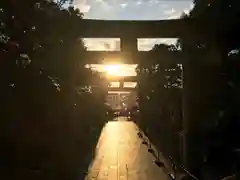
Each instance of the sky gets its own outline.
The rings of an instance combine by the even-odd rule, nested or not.
[[[93,19],[118,20],[149,20],[172,19],[177,18],[184,12],[189,12],[193,5],[191,0],[74,0],[74,6],[80,9],[84,14],[84,18]]]

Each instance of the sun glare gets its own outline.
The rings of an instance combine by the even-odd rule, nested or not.
[[[128,76],[136,76],[136,72],[135,70],[137,65],[135,64],[121,64],[116,63],[112,64],[112,63],[110,64],[90,64],[86,65],[86,68],[89,68],[93,70],[93,71],[104,72],[102,73],[106,74],[107,78],[121,77]]]
[[[104,71],[106,72],[107,76],[111,77],[116,76],[125,76],[124,67],[123,68],[121,64],[112,64],[110,65],[104,65]]]

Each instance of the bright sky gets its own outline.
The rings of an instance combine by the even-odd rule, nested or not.
[[[75,0],[74,3],[75,7],[79,8],[84,14],[84,18],[89,19],[119,20],[151,20],[172,19],[176,19],[180,17],[183,12],[188,13],[193,7],[192,0]],[[103,38],[99,39],[84,39],[86,45],[88,50],[104,50],[119,51],[119,39],[106,39]],[[103,65],[93,65],[92,68],[96,70],[108,72],[106,73],[110,76],[126,76],[135,75],[135,66],[119,66],[115,67]],[[177,39],[138,39],[138,50],[143,51],[147,51],[151,49],[155,44],[164,43],[169,44],[174,43]]]
[[[192,6],[192,0],[75,0],[74,4],[85,14],[85,18],[97,19],[116,20],[149,20],[170,19],[177,18],[184,12],[188,13]]]

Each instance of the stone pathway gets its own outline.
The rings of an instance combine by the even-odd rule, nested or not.
[[[170,179],[163,167],[159,167],[154,163],[155,159],[153,155],[148,152],[147,146],[142,144],[142,139],[138,137],[137,132],[138,127],[134,123],[123,118],[121,118],[117,121],[112,121],[107,123],[102,132],[97,145],[95,153],[95,158],[89,168],[89,171],[85,179],[86,180],[168,180]]]

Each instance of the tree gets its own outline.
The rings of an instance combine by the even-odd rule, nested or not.
[[[2,162],[9,165],[4,166],[6,173],[4,179],[15,179],[32,174],[34,179],[47,175],[42,179],[75,179],[75,176],[79,176],[79,167],[83,167],[83,172],[87,169],[89,164],[83,164],[89,161],[92,155],[92,150],[97,140],[96,137],[99,133],[105,121],[105,107],[106,85],[102,79],[98,74],[93,74],[84,68],[84,54],[85,48],[81,39],[79,39],[79,22],[83,18],[79,10],[72,7],[65,8],[61,5],[71,2],[67,1],[29,0],[22,2],[14,0],[4,0],[0,2],[0,54],[1,58],[0,75],[1,82],[0,86],[1,90],[1,148],[1,156]],[[92,91],[81,93],[77,90],[84,87],[91,87]],[[93,132],[91,127],[95,127],[97,131]],[[40,172],[39,174],[33,173],[36,169]],[[88,136],[88,141],[84,138]],[[11,157],[16,157],[13,161]]]
[[[154,52],[152,57],[150,57],[148,61],[139,61],[144,63],[140,63],[138,67],[138,90],[140,113],[140,125],[142,129],[146,132],[148,136],[153,142],[167,157],[172,156],[175,160],[179,158],[178,149],[179,149],[178,134],[181,129],[181,99],[182,77],[182,66],[179,64],[170,63],[173,58],[178,58],[178,53],[181,53],[179,49],[174,45],[158,44],[153,47],[151,51]],[[160,57],[162,60],[164,57],[164,61],[160,61]]]
[[[195,78],[196,82],[207,80],[213,77],[218,77],[219,83],[217,88],[215,83],[211,84],[205,84],[201,91],[209,92],[216,88],[216,91],[209,97],[208,104],[211,102],[210,98],[217,97],[214,104],[211,108],[205,109],[201,107],[194,107],[197,109],[201,109],[201,113],[204,117],[205,121],[202,120],[196,127],[205,127],[200,130],[198,128],[198,136],[206,136],[203,134],[210,134],[205,139],[206,142],[201,145],[198,149],[206,147],[205,162],[202,168],[196,167],[203,170],[205,166],[211,167],[208,173],[204,172],[200,172],[209,177],[211,172],[215,177],[211,177],[214,178],[226,175],[240,168],[235,165],[240,161],[238,160],[233,152],[235,148],[239,146],[239,143],[233,140],[238,136],[239,129],[238,120],[239,115],[237,110],[239,94],[232,92],[236,92],[239,86],[239,82],[236,78],[238,75],[238,63],[235,58],[237,58],[238,51],[235,51],[234,56],[231,51],[239,49],[239,36],[237,35],[239,30],[239,21],[237,20],[240,16],[239,6],[239,2],[234,0],[226,1],[222,0],[218,1],[212,0],[194,0],[194,7],[190,12],[188,16],[182,18],[191,18],[196,20],[194,36],[182,38],[178,41],[182,50],[189,58],[192,63],[198,62],[207,65],[207,61],[203,62],[203,56],[208,56],[214,48],[216,56],[212,56],[209,60],[216,59],[219,63],[219,68],[218,73],[213,69],[209,72],[206,68],[198,74],[201,78]],[[199,99],[194,99],[200,103],[204,96],[199,96]],[[192,72],[192,77],[196,77],[196,73]],[[193,160],[196,165],[196,158],[193,158]]]

